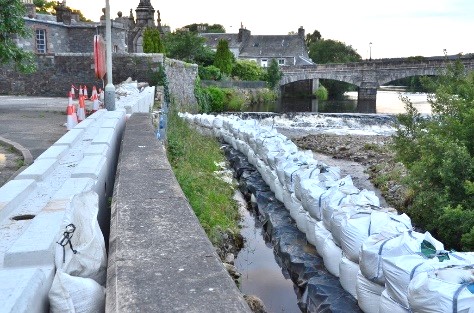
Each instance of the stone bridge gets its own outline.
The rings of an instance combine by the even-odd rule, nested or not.
[[[351,63],[339,64],[318,64],[310,66],[301,66],[282,68],[283,77],[280,81],[280,86],[299,81],[306,80],[313,80],[312,87],[313,91],[319,87],[319,79],[328,79],[350,83],[358,87],[358,99],[371,102],[375,102],[377,93],[377,88],[385,84],[398,79],[415,76],[430,76],[439,75],[448,64],[452,64],[455,60],[459,60],[465,66],[466,70],[470,71],[474,70],[474,54],[469,54],[465,55],[446,56],[428,57],[420,57],[385,59],[377,59]]]

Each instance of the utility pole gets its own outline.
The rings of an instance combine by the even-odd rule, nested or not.
[[[112,41],[111,30],[110,9],[109,0],[106,0],[106,43],[107,41],[106,48],[106,55],[107,81],[107,85],[105,86],[104,95],[105,106],[107,110],[111,111],[115,111],[115,88],[113,84],[112,75]]]

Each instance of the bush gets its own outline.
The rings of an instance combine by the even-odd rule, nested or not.
[[[211,86],[206,89],[207,94],[209,95],[210,103],[210,108],[211,112],[220,112],[224,111],[225,106],[226,94],[222,88]]]
[[[323,100],[323,101],[328,99],[328,90],[322,85],[320,85],[318,89],[315,91],[315,95],[318,100]]]
[[[474,250],[474,143],[472,139],[474,135],[474,73],[467,76],[461,63],[457,62],[448,67],[447,71],[435,80],[425,79],[424,83],[427,88],[435,91],[433,96],[429,99],[432,109],[432,115],[431,119],[423,118],[408,100],[404,99],[406,105],[407,113],[399,116],[399,126],[394,140],[395,144],[396,156],[408,168],[407,184],[411,188],[413,196],[412,201],[406,209],[415,224],[431,232],[443,242],[448,249]]]
[[[254,61],[242,60],[238,60],[234,65],[232,69],[232,76],[237,77],[241,80],[255,81],[264,80],[265,76],[265,70],[261,67]]]
[[[227,89],[225,90],[226,94],[226,106],[225,110],[227,111],[231,111],[236,112],[241,111],[245,103],[245,99],[243,95],[237,92],[233,89]]]
[[[198,72],[199,74],[199,78],[202,80],[220,80],[221,78],[221,73],[220,69],[212,65],[208,66],[199,66]]]

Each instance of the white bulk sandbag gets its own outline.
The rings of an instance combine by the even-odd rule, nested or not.
[[[414,277],[409,285],[408,292],[408,299],[410,307],[413,312],[422,313],[443,313],[447,312],[466,313],[474,313],[474,267],[472,265],[468,267],[459,267],[438,269],[430,272],[421,273]]]
[[[322,187],[318,186],[319,180],[309,179],[305,179],[302,183],[302,194],[301,192],[302,197],[301,201],[304,209],[309,212],[312,217],[318,220],[322,219],[321,203],[326,196],[329,195],[329,191]]]
[[[301,162],[294,164],[290,166],[286,166],[284,169],[284,174],[285,184],[291,192],[295,192],[296,177],[297,177],[299,173],[303,173],[311,168],[311,172],[315,167],[316,169],[317,161],[313,159],[312,160],[312,156],[305,155],[300,158]]]
[[[348,259],[357,263],[359,262],[359,255],[360,249],[363,243],[369,236],[380,232],[383,228],[387,229],[391,228],[393,229],[390,233],[396,234],[408,229],[412,229],[410,218],[406,214],[398,215],[384,211],[371,210],[359,212],[349,217],[346,221],[345,225],[341,229],[340,237],[341,247]]]
[[[92,279],[72,276],[59,270],[56,273],[50,290],[48,296],[50,304],[50,313],[88,313],[105,312],[105,288]]]
[[[330,232],[325,228],[323,223],[324,222],[320,221],[315,224],[315,245],[314,245],[316,249],[318,254],[322,257],[323,255],[323,250],[325,241],[330,237],[332,241],[332,236]]]
[[[223,121],[222,116],[216,116],[214,120],[213,121],[213,125],[212,123],[213,128],[214,128],[218,129],[223,128]]]
[[[99,226],[97,219],[99,198],[93,190],[75,195],[66,210],[65,216],[61,226],[62,232],[58,236],[57,242],[59,243],[55,248],[55,262],[56,268],[70,275],[86,278],[91,278],[101,285],[105,285],[106,276],[107,260],[104,238]],[[73,248],[76,252],[74,254]]]
[[[330,225],[333,213],[336,210],[340,207],[342,202],[344,198],[351,194],[360,192],[355,186],[351,185],[344,185],[342,186],[334,186],[329,189],[329,194],[325,197],[321,203],[322,213],[322,219],[325,224],[326,228],[330,230],[331,225]]]
[[[381,295],[380,300],[379,312],[396,313],[409,313],[412,312],[408,309],[402,306],[391,298],[388,294],[386,290],[384,290]]]
[[[297,171],[294,176],[294,192],[296,197],[301,201],[302,199],[302,181],[306,179],[310,179],[315,178],[319,181],[317,178],[320,171],[320,168],[318,163],[314,163],[316,164],[309,165]]]
[[[417,275],[423,272],[429,272],[440,268],[444,268],[448,266],[458,266],[474,264],[474,258],[471,256],[464,253],[453,252],[453,253],[444,253],[449,259],[447,260],[436,257],[429,259],[422,255],[418,254],[407,255],[392,257],[383,257],[383,271],[385,278],[386,291],[393,300],[399,303],[406,308],[409,308],[408,297],[408,287],[412,279]]]
[[[274,189],[273,191],[275,195],[275,198],[281,202],[285,201],[284,200],[283,195],[283,187],[278,178],[275,178],[274,183],[273,182]]]
[[[443,244],[431,236],[430,232],[420,233],[410,230],[395,234],[383,231],[380,233],[369,236],[367,240],[363,244],[360,253],[359,263],[361,271],[365,277],[372,281],[382,285],[385,283],[385,278],[383,274],[383,268],[382,257],[391,257],[412,254],[421,252],[421,245],[424,240],[434,246],[436,250],[443,250],[444,248]]]
[[[306,213],[306,237],[308,242],[314,246],[316,246],[315,226],[318,221],[312,217],[311,216],[307,211]]]
[[[357,280],[357,275],[359,271],[359,265],[356,263],[351,261],[343,255],[340,262],[339,267],[339,278],[341,285],[343,289],[350,293],[353,297],[357,299],[357,290],[356,286]]]
[[[357,291],[357,301],[359,306],[364,313],[379,313],[379,306],[381,295],[385,287],[370,281],[359,271],[357,275],[356,289]]]
[[[322,251],[322,257],[326,268],[333,276],[339,277],[339,264],[341,260],[342,256],[342,251],[334,242],[331,235],[325,240]]]
[[[335,167],[327,166],[322,168],[319,175],[319,179],[322,181],[326,181],[331,184],[340,180],[341,179],[341,175],[340,173],[341,171],[339,167]]]
[[[256,154],[255,154],[253,150],[249,150],[247,158],[250,164],[256,167],[257,165],[258,158]],[[262,172],[257,168],[262,176],[263,179],[264,178]]]
[[[297,210],[296,217],[295,221],[296,221],[297,228],[302,232],[306,234],[307,230],[307,211],[305,211],[301,205],[300,205]]]
[[[333,212],[331,219],[329,231],[330,231],[334,239],[334,241],[338,246],[342,248],[341,243],[342,231],[346,226],[348,219],[359,214],[370,215],[372,209],[369,207],[349,205],[343,205]]]

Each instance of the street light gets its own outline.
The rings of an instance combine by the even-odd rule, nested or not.
[[[372,42],[369,42],[369,58],[370,62],[372,59],[371,54],[371,50]]]
[[[107,81],[107,85],[105,86],[104,95],[105,106],[107,110],[111,111],[115,111],[115,88],[113,84],[112,75],[112,41],[111,30],[110,9],[109,0],[106,0],[106,17],[105,15],[106,21],[106,53]]]

